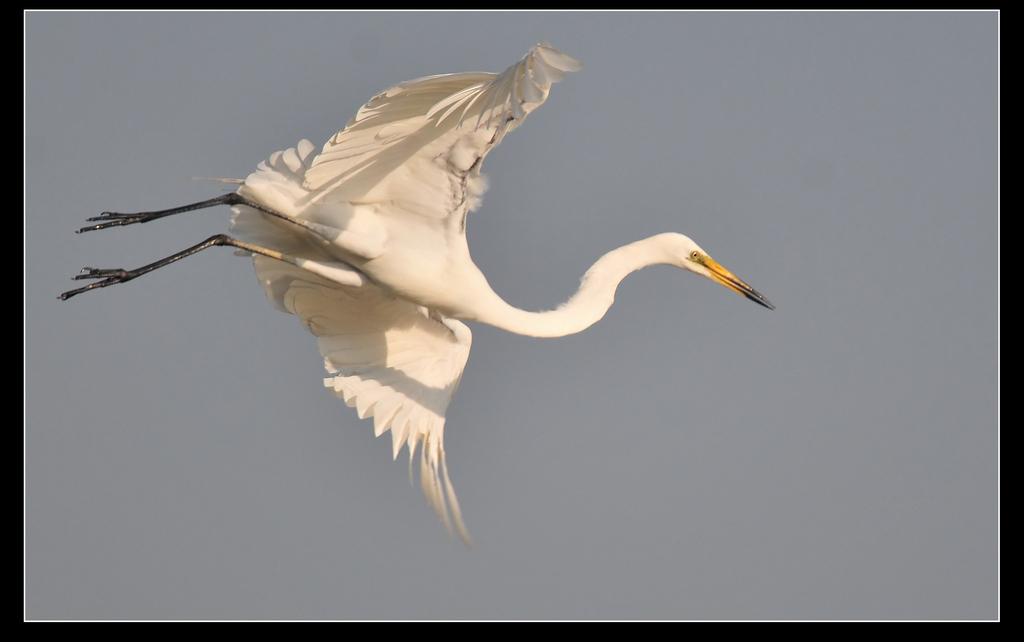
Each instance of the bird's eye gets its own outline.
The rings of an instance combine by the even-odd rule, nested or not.
[[[696,250],[695,250],[691,252],[690,257],[691,260],[696,260],[700,257],[700,253]]]

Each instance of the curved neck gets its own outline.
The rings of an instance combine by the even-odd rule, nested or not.
[[[592,325],[602,318],[613,303],[616,289],[623,278],[634,271],[650,265],[677,262],[668,246],[667,235],[658,235],[616,249],[602,256],[584,275],[579,290],[566,302],[555,310],[540,312],[531,312],[512,307],[491,290],[491,296],[479,302],[473,311],[461,318],[484,323],[518,334],[537,337],[557,337],[578,333]]]

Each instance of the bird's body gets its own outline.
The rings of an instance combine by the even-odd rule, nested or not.
[[[465,234],[467,214],[478,206],[487,184],[479,171],[483,157],[547,97],[551,84],[582,65],[542,43],[502,74],[470,73],[434,76],[402,83],[377,95],[318,153],[309,140],[271,156],[230,195],[176,210],[128,215],[105,213],[90,230],[138,222],[221,203],[233,205],[232,237],[220,235],[176,255],[134,271],[88,269],[80,278],[104,279],[62,295],[64,299],[86,290],[126,281],[213,245],[231,245],[253,255],[256,274],[274,308],[297,315],[317,338],[329,374],[324,383],[364,418],[373,416],[376,434],[391,430],[395,457],[405,444],[411,455],[421,446],[421,477],[425,495],[450,529],[449,510],[460,535],[469,542],[447,471],[443,443],[445,414],[468,359],[472,333],[461,320],[485,323],[527,336],[554,337],[578,332],[598,321],[612,304],[616,287],[625,275],[649,264],[664,263],[692,270],[771,308],[769,301],[709,258],[691,239],[679,234],[660,234],[606,253],[586,274],[578,292],[559,309],[541,313],[515,309],[495,293],[471,258]]]

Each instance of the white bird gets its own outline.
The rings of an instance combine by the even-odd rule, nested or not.
[[[467,212],[477,208],[487,183],[479,171],[483,158],[547,98],[551,85],[583,65],[542,42],[503,73],[463,73],[431,76],[398,84],[372,98],[318,153],[309,141],[273,155],[240,184],[237,192],[179,208],[132,214],[105,212],[83,231],[151,221],[164,216],[229,203],[234,213],[230,229],[238,238],[220,234],[174,255],[135,270],[85,268],[75,279],[99,279],[60,296],[63,300],[88,290],[124,282],[212,246],[229,245],[252,257],[256,274],[272,306],[298,316],[316,338],[329,375],[323,383],[364,418],[373,416],[376,435],[391,430],[394,456],[407,444],[411,462],[419,445],[423,493],[451,534],[453,525],[468,546],[470,541],[447,470],[443,440],[446,410],[457,388],[470,351],[471,331],[461,320],[479,322],[532,337],[556,337],[580,332],[601,319],[612,304],[617,285],[627,274],[651,264],[669,264],[700,274],[774,310],[774,306],[764,297],[716,263],[688,237],[675,233],[661,234],[620,247],[601,257],[584,275],[579,290],[555,311],[531,312],[512,307],[496,294],[470,256],[465,233]]]

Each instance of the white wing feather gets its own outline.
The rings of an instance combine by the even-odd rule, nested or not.
[[[239,239],[294,257],[299,265],[254,255],[254,268],[272,306],[298,316],[317,339],[329,374],[324,384],[358,412],[359,418],[373,417],[377,436],[391,430],[394,456],[408,444],[411,464],[417,445],[421,446],[421,480],[425,496],[451,533],[452,523],[466,544],[470,543],[447,471],[443,441],[446,410],[457,388],[469,354],[472,333],[463,323],[404,299],[370,280],[356,268],[339,260],[338,248],[369,261],[385,251],[388,235],[409,219],[388,214],[411,213],[428,217],[428,228],[464,239],[464,215],[478,204],[486,185],[479,171],[481,159],[547,97],[551,84],[583,65],[540,42],[519,62],[502,73],[465,73],[434,76],[402,83],[375,96],[317,155],[311,142],[303,140],[295,148],[273,154],[239,187],[239,194],[306,224],[298,226],[243,205],[235,205],[231,229]]]
[[[456,390],[469,354],[472,332],[463,324],[391,295],[349,267],[353,277],[340,284],[291,264],[258,255],[253,257],[256,274],[272,306],[300,317],[308,330],[318,337],[318,345],[330,375],[323,382],[358,412],[360,418],[373,417],[376,436],[391,430],[395,458],[403,445],[409,445],[410,465],[418,444],[421,448],[421,478],[424,494],[450,532],[453,524],[464,541],[471,543],[447,471],[443,441],[446,410]],[[303,218],[304,210],[296,205],[308,194],[301,184],[312,157],[312,144],[304,140],[295,148],[276,153],[259,165],[240,190],[243,195],[296,218]],[[311,260],[334,260],[319,249],[304,230],[246,206],[235,206],[231,229],[242,240]]]
[[[409,447],[410,465],[418,444],[421,449],[421,475],[424,494],[451,532],[450,509],[456,529],[468,545],[470,541],[447,471],[443,441],[446,410],[456,390],[469,355],[471,340],[470,329],[457,320],[443,318],[390,294],[370,282],[360,287],[339,286],[308,278],[302,269],[257,255],[254,263],[260,280],[275,283],[290,281],[281,303],[285,310],[300,317],[308,330],[318,337],[318,346],[330,375],[323,383],[358,412],[360,418],[373,417],[376,436],[391,430],[394,458],[405,444]]]
[[[479,176],[479,161],[530,113],[546,100],[552,83],[560,81],[566,72],[581,69],[582,64],[541,42],[520,61],[502,73],[463,73],[432,76],[401,83],[373,97],[325,147],[307,172],[305,185],[319,202],[386,202],[435,218],[443,218],[476,206],[484,185],[471,180]]]

